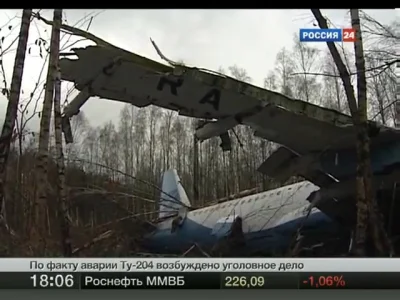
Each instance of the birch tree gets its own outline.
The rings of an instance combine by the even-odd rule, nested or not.
[[[32,13],[32,9],[24,9],[23,12],[21,22],[18,45],[15,59],[11,85],[10,92],[8,92],[6,85],[4,88],[5,93],[8,97],[8,102],[6,114],[0,138],[0,221],[4,221],[4,225],[8,226],[5,217],[5,210],[4,187],[7,176],[7,163],[13,134],[18,112],[18,107],[20,98],[21,88],[26,52],[28,38],[31,18]]]
[[[356,143],[357,155],[356,189],[357,191],[356,201],[357,209],[357,217],[353,247],[352,252],[358,256],[366,256],[366,246],[368,231],[369,227],[372,231],[374,244],[377,250],[383,255],[384,249],[382,241],[379,237],[380,232],[382,237],[383,227],[377,213],[372,187],[372,175],[370,159],[370,141],[368,133],[367,102],[367,87],[365,70],[365,63],[361,28],[358,9],[351,9],[351,22],[356,34],[356,40],[354,44],[355,59],[355,63],[357,71],[357,99],[351,80],[351,76],[336,47],[332,41],[326,43],[338,70],[344,87],[353,122],[357,130],[357,139]],[[328,28],[327,22],[321,13],[319,9],[312,9],[313,14],[321,28]]]
[[[46,251],[46,245],[47,215],[47,164],[49,153],[49,144],[51,112],[54,94],[54,87],[57,74],[57,70],[59,55],[60,27],[61,23],[62,13],[62,9],[55,9],[53,15],[53,22],[50,47],[49,62],[46,80],[46,86],[41,117],[40,125],[39,146],[36,164],[37,178],[37,190],[35,216],[35,222],[36,230],[38,231],[40,240],[39,242],[40,251]]]
[[[57,184],[58,208],[59,214],[61,237],[61,243],[64,256],[69,257],[72,255],[72,250],[70,232],[70,218],[68,214],[68,208],[66,187],[65,168],[65,164],[63,151],[62,130],[61,103],[60,105],[61,91],[61,75],[58,64],[58,59],[57,60],[55,85],[54,90],[54,120],[56,155],[57,169],[58,173]],[[59,29],[62,22],[62,10],[56,10],[54,14],[54,27]],[[57,56],[58,58],[59,47],[59,36],[58,39],[58,45],[54,45]]]

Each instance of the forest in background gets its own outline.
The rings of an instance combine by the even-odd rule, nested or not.
[[[158,187],[163,169],[176,168],[193,206],[200,207],[208,204],[216,199],[226,197],[247,189],[268,190],[286,183],[272,181],[256,171],[260,165],[278,145],[255,137],[249,128],[240,126],[231,135],[233,151],[223,152],[220,147],[221,140],[216,137],[198,144],[193,135],[197,121],[157,107],[137,108],[128,104],[121,110],[119,119],[94,128],[82,113],[72,119],[74,144],[64,145],[64,151],[70,215],[75,245],[81,245],[92,239],[109,237],[111,228],[116,231],[115,225],[129,220],[153,220],[157,215],[157,201],[160,194]],[[267,73],[264,83],[265,88],[282,93],[288,96],[349,113],[345,93],[338,72],[329,52],[321,50],[309,44],[299,42],[299,38],[295,35],[292,49],[283,48],[277,55],[274,69]],[[38,134],[30,129],[28,119],[41,117],[39,108],[29,112],[32,103],[20,106],[9,159],[5,201],[7,220],[15,235],[22,236],[32,225],[30,219],[20,217],[28,215],[35,205],[35,184],[34,161],[38,145]],[[394,126],[396,114],[395,106],[396,78],[394,65],[375,70],[373,69],[399,57],[400,23],[382,25],[365,14],[362,19],[364,23],[365,55],[368,73],[368,87],[369,117],[389,126]],[[50,160],[49,166],[47,192],[47,219],[49,235],[58,234],[57,223],[58,214],[52,201],[56,196],[54,189],[56,146],[51,137],[50,153],[54,160]],[[252,79],[245,69],[235,65],[225,69],[221,67],[219,71],[242,81],[251,83]],[[354,76],[354,56],[351,49],[341,48],[341,56]],[[39,87],[30,97],[40,99],[42,92]],[[30,251],[20,250],[18,255],[29,255]],[[132,231],[132,222],[122,229]],[[41,49],[45,42],[35,45]],[[10,255],[9,250],[4,249],[6,255]],[[300,179],[292,178],[292,182]],[[82,235],[81,239],[75,237]]]

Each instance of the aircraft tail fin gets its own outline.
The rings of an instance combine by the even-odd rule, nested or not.
[[[191,205],[187,195],[182,185],[179,177],[175,169],[171,169],[166,171],[165,171],[162,177],[162,191],[160,196],[159,205],[159,218],[163,218],[172,215],[176,214],[181,209],[190,207]]]

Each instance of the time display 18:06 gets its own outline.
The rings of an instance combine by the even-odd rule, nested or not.
[[[51,288],[66,289],[70,289],[77,288],[79,284],[77,278],[74,274],[68,273],[37,273],[30,276],[30,279],[32,284],[32,288]]]

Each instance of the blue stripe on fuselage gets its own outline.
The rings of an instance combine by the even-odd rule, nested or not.
[[[338,227],[330,218],[320,211],[311,214],[308,218],[304,217],[297,218],[272,228],[268,228],[258,231],[244,233],[246,241],[246,249],[253,250],[277,251],[286,249],[291,243],[294,235],[304,220],[303,229],[303,236],[309,230],[317,231],[323,233],[327,233],[336,231]],[[145,245],[150,251],[162,253],[171,252],[180,252],[185,251],[195,243],[205,248],[210,248],[218,241],[219,237],[211,234],[212,228],[207,227],[198,223],[187,217],[182,226],[172,233],[170,226],[161,226],[166,229],[158,229],[146,238]],[[164,222],[171,222],[170,219]]]

